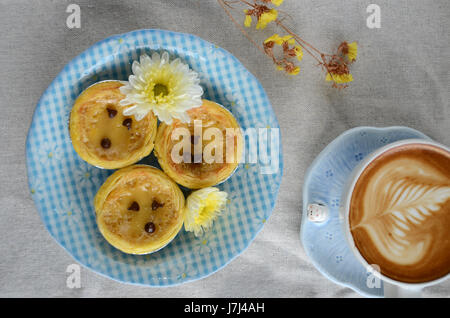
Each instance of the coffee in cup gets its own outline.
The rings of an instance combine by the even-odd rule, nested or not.
[[[348,207],[348,224],[354,244],[361,255],[368,264],[375,264],[379,266],[381,274],[395,281],[407,283],[423,283],[432,281],[448,275],[450,270],[450,151],[434,144],[416,142],[401,144],[380,153],[367,164],[357,178],[352,191]]]

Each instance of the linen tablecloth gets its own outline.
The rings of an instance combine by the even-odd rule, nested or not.
[[[324,147],[345,130],[358,126],[385,126],[402,125],[417,129],[439,142],[450,145],[449,71],[450,67],[450,3],[446,0],[427,1],[419,0],[376,1],[381,10],[381,28],[367,28],[366,18],[370,15],[366,10],[371,1],[351,0],[344,1],[328,0],[285,0],[280,9],[289,15],[285,21],[294,31],[323,51],[331,52],[343,41],[357,41],[359,45],[358,60],[351,69],[355,80],[346,90],[338,91],[324,81],[324,75],[309,56],[305,55],[299,76],[291,77],[277,71],[270,60],[249,43],[228,18],[215,0],[142,0],[52,1],[0,0],[0,68],[3,78],[0,88],[1,123],[0,128],[0,210],[0,296],[5,297],[222,297],[360,297],[353,290],[334,284],[319,273],[304,253],[299,237],[301,218],[303,177],[307,168]],[[118,283],[81,267],[81,288],[67,288],[67,266],[76,262],[50,237],[36,211],[27,184],[25,156],[26,136],[38,98],[67,62],[96,42],[112,35],[144,28],[157,28],[194,34],[231,52],[260,80],[269,97],[281,127],[284,157],[284,175],[275,209],[263,229],[246,251],[222,270],[204,279],[174,287],[154,288]],[[81,7],[81,28],[67,28],[67,6],[73,2]],[[449,297],[450,281],[424,290],[424,297]],[[262,31],[249,30],[258,40],[281,31],[272,24]],[[238,14],[238,21],[243,23],[243,16]]]

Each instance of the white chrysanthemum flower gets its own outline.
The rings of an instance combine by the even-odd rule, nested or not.
[[[185,230],[193,232],[197,237],[201,235],[211,227],[214,221],[222,212],[226,207],[228,194],[214,187],[208,187],[193,192],[187,197],[185,208],[186,212],[186,216],[184,224]]]
[[[132,72],[126,85],[122,86],[120,90],[126,97],[120,101],[120,105],[125,106],[130,106],[123,111],[123,115],[130,116],[134,115],[135,119],[139,121],[147,115],[149,111],[153,111],[160,121],[171,124],[173,117],[187,123],[190,121],[187,110],[202,105],[202,98],[203,90],[199,83],[200,81],[197,73],[192,70],[178,58],[170,62],[169,55],[166,51],[161,55],[155,52],[150,58],[148,55],[142,55],[139,62],[135,60],[132,65]]]

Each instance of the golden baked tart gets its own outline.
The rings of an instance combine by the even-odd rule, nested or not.
[[[100,231],[106,240],[112,245],[123,252],[133,254],[147,254],[158,250],[167,245],[178,233],[184,223],[184,196],[178,185],[159,169],[145,165],[134,165],[115,171],[105,182],[97,192],[94,202],[97,223]]]
[[[134,117],[124,116],[119,101],[126,97],[118,90],[124,84],[119,81],[103,81],[88,87],[76,100],[71,111],[69,126],[73,147],[82,159],[95,166],[108,169],[114,169],[123,167],[133,164],[149,154],[153,150],[157,127],[157,117],[151,112],[138,122]]]
[[[159,126],[156,139],[154,152],[162,169],[174,180],[179,184],[188,188],[197,189],[212,186],[222,182],[230,176],[238,166],[243,150],[243,139],[241,130],[236,120],[229,111],[220,105],[208,100],[203,100],[203,104],[199,107],[193,108],[187,111],[190,118],[190,123],[184,123],[179,120],[175,120],[169,125],[162,122]],[[185,140],[189,137],[187,147]]]

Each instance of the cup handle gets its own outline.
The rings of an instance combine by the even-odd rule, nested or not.
[[[384,288],[384,297],[387,298],[422,298],[422,288],[413,288],[415,287],[407,288],[401,287],[396,285],[385,282],[383,282]]]

